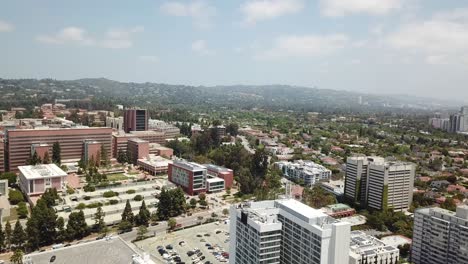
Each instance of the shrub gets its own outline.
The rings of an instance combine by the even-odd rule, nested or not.
[[[17,213],[20,219],[21,217],[22,219],[27,217],[28,215],[28,210],[25,202],[19,202],[18,205],[17,209]]]
[[[113,197],[118,195],[119,194],[111,190],[109,191],[107,191],[103,193],[103,197],[108,198]]]
[[[132,194],[136,193],[136,191],[132,189],[130,189],[125,192],[128,194]]]
[[[70,194],[74,194],[75,193],[74,189],[68,186],[67,187],[67,193]]]
[[[15,205],[21,202],[24,202],[24,197],[21,191],[14,189],[9,192],[9,200],[12,205]]]
[[[112,199],[108,202],[112,205],[114,205],[119,203],[119,201],[114,199]]]
[[[136,195],[133,200],[136,201],[142,201],[143,200],[143,196],[141,195]]]
[[[85,200],[89,200],[92,198],[89,196],[84,196],[83,199]]]
[[[3,180],[5,179],[8,180],[8,184],[10,187],[16,184],[17,178],[16,174],[12,172],[6,172],[0,175],[0,179]]]
[[[86,192],[93,192],[95,191],[95,187],[90,185],[87,185],[83,187],[83,190]]]
[[[95,202],[97,203],[92,203],[87,205],[86,208],[96,208],[101,206],[102,208],[103,204],[99,202]]]
[[[82,210],[86,208],[86,205],[83,203],[81,203],[77,205],[75,209]]]

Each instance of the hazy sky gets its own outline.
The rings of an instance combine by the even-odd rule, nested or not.
[[[197,85],[260,84],[287,84],[378,93],[403,93],[448,98],[468,99],[468,1],[464,0],[211,0],[185,0],[173,1],[143,0],[122,1],[114,0],[72,1],[2,0],[0,4],[0,78],[39,78],[74,79],[88,77],[104,77],[120,81],[153,82]]]

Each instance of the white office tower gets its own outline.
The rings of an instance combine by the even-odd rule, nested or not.
[[[350,255],[349,264],[360,264],[364,263],[369,264],[394,264],[398,263],[399,257],[399,249],[393,246],[389,246],[385,245],[382,241],[372,236],[368,235],[361,231],[352,231],[351,236]]]
[[[382,158],[374,157],[348,157],[347,162],[345,185],[345,197],[356,203],[360,203],[362,206],[372,208],[378,210],[383,210],[389,208],[399,211],[408,209],[412,202],[415,172],[415,164],[407,162],[392,162],[386,161]]]
[[[285,199],[271,201],[253,202],[240,207],[232,206],[230,212],[230,264],[237,264],[338,264],[346,264],[349,260],[350,224],[345,222],[339,222],[321,211],[312,208],[293,199]]]
[[[440,208],[425,208],[416,210],[415,214],[412,246],[411,259],[414,264],[455,264],[468,263],[468,205],[463,205],[458,207],[456,213]]]

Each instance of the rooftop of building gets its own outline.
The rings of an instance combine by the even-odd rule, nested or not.
[[[140,135],[155,136],[160,136],[165,134],[162,132],[151,130],[147,130],[145,131],[130,131],[130,134],[136,135]]]
[[[67,173],[61,169],[55,164],[42,164],[40,165],[36,165],[18,166],[18,168],[21,174],[27,179],[36,179],[52,177],[60,177],[67,176]]]
[[[176,166],[184,168],[188,170],[194,171],[201,170],[206,170],[206,167],[200,164],[194,162],[190,162],[182,159],[176,159],[178,160],[174,160],[173,164]]]
[[[351,233],[350,254],[352,255],[354,254],[359,256],[362,255],[373,255],[381,253],[398,251],[399,252],[398,248],[392,246],[388,246],[380,240],[375,237],[368,235],[361,231],[352,231]]]
[[[220,182],[224,182],[224,179],[216,177],[212,177],[214,178],[207,178],[206,181],[210,183]]]
[[[142,143],[149,143],[148,141],[138,138],[132,138],[128,140],[129,142]]]
[[[204,166],[209,170],[215,171],[218,172],[230,172],[233,170],[224,167],[213,164],[203,164],[203,166]]]
[[[294,199],[284,199],[280,200],[276,200],[276,202],[284,207],[294,211],[298,214],[308,219],[322,218],[324,217],[328,218],[328,216],[320,210],[316,209],[313,208],[301,202]]]
[[[119,237],[112,237],[114,238],[94,241],[48,251],[26,255],[23,259],[23,263],[26,264],[49,263],[52,256],[55,256],[54,264],[73,264],[94,263],[125,264],[132,263],[133,255],[138,254],[130,246]]]
[[[334,211],[340,211],[352,209],[351,207],[345,204],[339,203],[337,204],[327,205],[326,207],[331,210]]]
[[[458,205],[455,212],[451,211],[441,208],[437,207],[433,207],[421,208],[416,210],[416,213],[422,213],[427,215],[431,215],[438,214],[444,215],[465,220],[468,220],[468,205],[464,204],[460,205]]]
[[[138,159],[138,161],[147,164],[157,167],[165,166],[169,166],[167,165],[173,162],[169,159],[163,158],[163,157],[152,154],[149,154],[146,158],[142,159]]]

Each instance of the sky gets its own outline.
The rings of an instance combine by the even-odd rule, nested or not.
[[[195,85],[223,85],[244,84],[248,85],[283,84],[380,94],[407,94],[439,98],[468,100],[468,1],[462,0],[218,0],[98,0],[65,1],[61,0],[0,0],[0,78],[50,78],[66,80],[82,78],[103,77],[119,81],[148,82]]]

